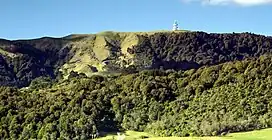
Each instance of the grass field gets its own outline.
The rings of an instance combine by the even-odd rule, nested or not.
[[[258,130],[249,132],[233,133],[227,135],[223,137],[155,137],[147,133],[142,132],[128,131],[124,134],[126,135],[125,140],[140,140],[144,137],[145,137],[144,140],[272,140],[272,129],[264,129],[262,130]],[[96,139],[99,140],[117,140],[117,135],[108,135],[108,136]]]

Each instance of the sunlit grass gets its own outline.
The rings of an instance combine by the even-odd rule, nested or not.
[[[140,139],[149,140],[272,140],[272,129],[264,129],[262,130],[258,130],[249,132],[233,133],[229,134],[225,136],[219,137],[156,137],[150,134],[144,132],[126,131],[125,134],[126,135],[125,140],[142,140]],[[110,134],[105,137],[99,138],[96,140],[117,140],[117,135],[115,134]]]

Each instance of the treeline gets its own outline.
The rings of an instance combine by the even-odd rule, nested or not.
[[[272,127],[272,69],[272,56],[266,55],[256,59],[233,62],[207,67],[203,67],[197,70],[179,71],[168,70],[164,71],[159,70],[143,71],[139,73],[110,77],[94,76],[90,78],[78,77],[71,77],[67,80],[55,81],[51,81],[47,78],[40,78],[32,82],[29,89],[20,89],[5,87],[0,87],[0,137],[4,139],[28,139],[35,138],[40,139],[44,138],[49,139],[88,139],[97,132],[102,133],[127,130],[146,131],[159,136],[198,136],[221,135],[231,132],[237,132]]]

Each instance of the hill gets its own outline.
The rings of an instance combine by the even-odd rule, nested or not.
[[[21,87],[29,85],[33,79],[38,77],[67,78],[71,74],[84,74],[89,77],[94,74],[121,73],[132,73],[147,69],[164,69],[185,70],[199,68],[203,66],[209,66],[237,60],[243,60],[249,58],[255,58],[267,53],[271,53],[271,37],[246,33],[220,34],[210,34],[202,32],[193,32],[181,31],[173,32],[160,31],[156,32],[104,32],[96,34],[76,35],[72,35],[61,38],[54,38],[46,37],[38,39],[28,40],[18,40],[12,41],[0,39],[0,85],[15,86]]]
[[[145,70],[138,73],[107,77],[101,76],[82,77],[82,76],[71,77],[58,81],[50,81],[50,79],[37,79],[33,81],[28,89],[20,89],[8,87],[0,87],[0,114],[1,118],[0,127],[0,137],[6,139],[50,139],[90,139],[97,132],[102,136],[106,133],[126,130],[145,131],[157,136],[209,136],[224,135],[234,132],[240,132],[268,128],[272,127],[272,106],[271,78],[272,72],[271,55],[263,55],[258,58],[247,60],[226,63],[217,65],[184,71],[163,70]]]
[[[248,33],[218,34],[210,34],[202,32],[188,32],[180,31],[176,32],[125,33],[117,32],[105,32],[96,34],[80,35],[72,35],[61,38],[51,38],[47,37],[30,40],[0,40],[0,138],[7,139],[91,139],[95,133],[100,136],[117,131],[133,131],[148,132],[156,136],[166,137],[171,136],[179,137],[190,136],[224,136],[230,133],[272,128],[272,94],[271,89],[272,81],[271,77],[272,71],[271,37]]]

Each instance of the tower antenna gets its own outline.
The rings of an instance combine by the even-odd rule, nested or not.
[[[175,31],[179,30],[178,24],[177,20],[175,20],[173,25],[173,29],[171,30]]]

